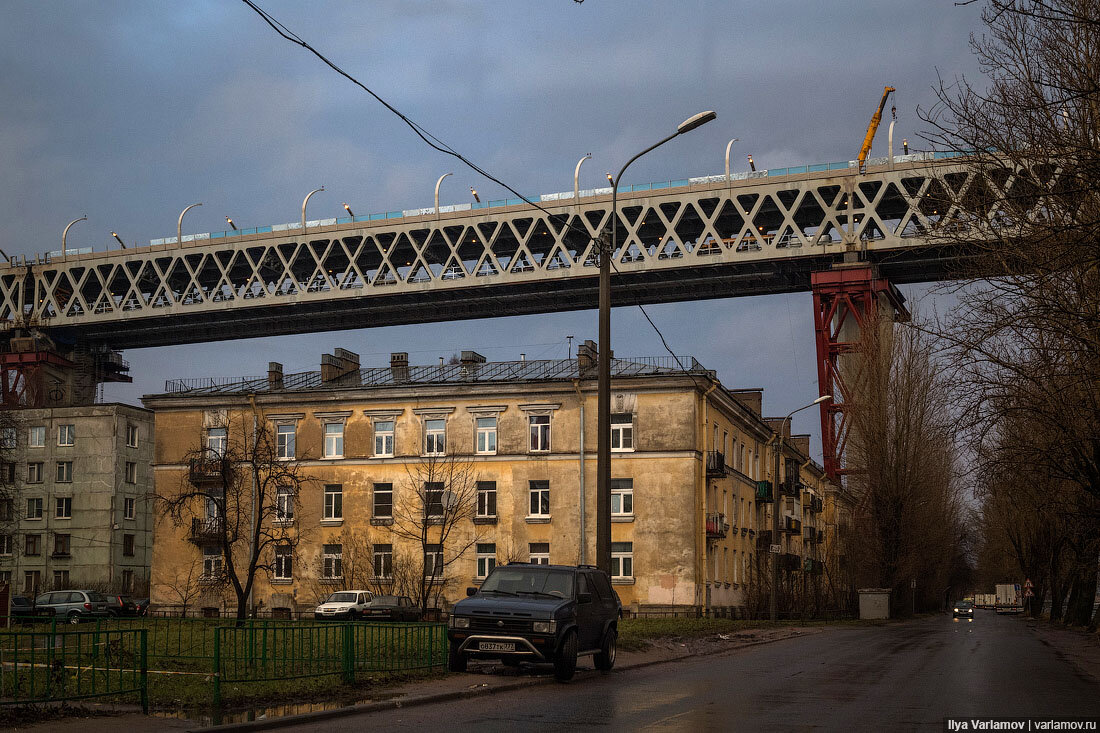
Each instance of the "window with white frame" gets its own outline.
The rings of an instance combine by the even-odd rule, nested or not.
[[[138,445],[138,430],[136,425],[131,424],[127,424],[126,429],[126,443],[128,447],[136,448]]]
[[[273,576],[275,580],[291,580],[293,568],[293,548],[288,545],[277,545],[274,550],[274,571]]]
[[[550,543],[546,542],[537,542],[535,543],[529,543],[529,562],[533,564],[539,564],[548,565],[550,562]]]
[[[393,575],[393,548],[392,544],[375,544],[372,549],[372,561],[373,577],[380,579],[392,579]]]
[[[13,554],[13,536],[9,534],[0,535],[0,556],[9,556]]]
[[[46,426],[33,426],[29,428],[28,437],[28,448],[41,448],[45,447],[46,437]]]
[[[55,519],[72,519],[72,497],[55,497]]]
[[[476,516],[480,518],[487,518],[496,517],[497,507],[497,490],[495,481],[478,481],[476,485],[477,495],[477,501]]]
[[[75,426],[71,424],[63,424],[58,426],[58,435],[57,446],[71,446],[75,445]]]
[[[132,497],[126,497],[124,500],[124,507],[123,518],[126,520],[134,520],[136,516],[136,499]]]
[[[624,580],[633,578],[633,555],[632,542],[611,542],[611,575],[613,580]]]
[[[493,416],[489,417],[476,417],[476,452],[479,454],[495,454],[497,449],[497,417]]]
[[[374,453],[375,457],[394,457],[394,444],[395,424],[395,420],[381,420],[374,423],[374,434],[375,444]]]
[[[276,494],[275,521],[285,523],[291,522],[294,517],[294,496],[292,487],[286,486],[278,486]]]
[[[392,483],[375,483],[373,486],[373,518],[390,519],[393,515],[393,487]]]
[[[528,415],[529,429],[529,448],[530,452],[549,452],[551,444],[551,432],[550,415]]]
[[[629,413],[611,414],[611,451],[628,452],[634,450],[633,435],[633,415]]]
[[[322,578],[330,580],[335,580],[342,579],[343,575],[342,558],[342,544],[323,544],[322,563]]]
[[[342,458],[344,455],[344,422],[326,422],[323,427],[324,431],[324,458]]]
[[[42,497],[31,497],[26,499],[26,513],[24,518],[30,520],[39,520],[43,518],[43,505],[44,501]]]
[[[11,586],[12,582],[12,570],[0,570],[0,585],[6,585]]]
[[[611,510],[612,516],[618,516],[622,517],[633,516],[633,479],[625,478],[616,479],[612,478],[610,486],[611,494]]]
[[[424,547],[424,577],[429,578],[441,578],[443,574],[444,565],[442,545],[438,544],[426,544]]]
[[[324,486],[324,502],[323,519],[328,520],[342,520],[342,484],[329,484]]]
[[[204,546],[203,551],[203,572],[202,577],[207,580],[219,578],[222,574],[223,566],[223,558],[221,550],[218,546]]]
[[[296,443],[296,424],[292,423],[281,423],[276,426],[276,454],[277,458],[285,460],[290,460],[295,458]]]
[[[529,517],[550,518],[550,489],[548,480],[533,480],[529,482]]]
[[[126,483],[135,484],[137,481],[137,466],[136,462],[125,462],[124,467],[124,475]]]
[[[34,484],[43,482],[43,462],[32,462],[27,464],[27,483]]]
[[[123,592],[132,593],[134,588],[134,570],[124,569],[121,574],[122,588]]]
[[[445,455],[445,437],[446,420],[442,418],[425,419],[425,434],[424,455],[430,456]]]
[[[493,569],[496,565],[496,547],[495,543],[477,543],[476,550],[476,577],[483,580]]]
[[[425,482],[424,487],[424,502],[425,516],[429,519],[441,519],[444,515],[444,494],[445,488],[443,482]]]
[[[56,464],[56,482],[72,482],[73,478],[73,465],[72,461],[58,461]]]
[[[61,589],[69,587],[70,579],[70,570],[53,570],[53,589]]]
[[[206,436],[205,441],[208,458],[213,459],[219,459],[225,456],[227,449],[227,427],[211,427],[206,430]]]

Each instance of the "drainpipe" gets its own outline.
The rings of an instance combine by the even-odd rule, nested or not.
[[[703,408],[702,413],[702,485],[702,495],[701,499],[702,511],[702,550],[701,554],[703,586],[702,584],[704,615],[709,614],[710,600],[707,585],[708,581],[707,548],[706,528],[707,508],[707,452],[706,448],[707,436],[708,396],[719,385],[716,381],[702,395]]]
[[[250,469],[251,497],[250,549],[255,546],[257,487],[255,473],[255,459],[256,441],[258,430],[257,407],[254,394],[249,394],[248,398],[253,412],[253,446],[251,460],[252,465]],[[253,618],[255,614],[253,597],[254,587],[254,574],[253,581],[249,585],[249,591],[247,603]]]
[[[579,475],[579,521],[580,525],[579,536],[579,565],[587,564],[586,551],[586,511],[585,472],[585,421],[584,398],[580,389],[579,379],[573,381],[573,386],[578,396],[579,402],[579,440],[578,457],[579,463],[578,467]]]

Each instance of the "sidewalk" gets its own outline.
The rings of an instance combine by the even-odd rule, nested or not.
[[[144,731],[255,731],[385,709],[426,704],[480,695],[500,693],[531,686],[555,683],[552,672],[545,667],[509,668],[497,663],[474,663],[467,674],[449,674],[439,678],[366,691],[361,702],[349,706],[336,703],[304,703],[268,707],[267,716],[257,720],[245,720],[246,713],[225,715],[226,724],[204,728],[204,722],[171,717],[166,712],[147,716],[132,712],[74,717],[48,721],[14,729],[44,733],[87,733],[101,729],[124,730],[133,733]],[[786,627],[767,629],[755,629],[699,639],[661,640],[642,652],[619,652],[614,669],[619,672],[701,655],[715,654],[826,631],[826,627]],[[583,683],[584,678],[598,674],[593,668],[591,658],[581,660],[575,683]]]

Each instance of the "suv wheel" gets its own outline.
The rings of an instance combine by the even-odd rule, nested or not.
[[[70,624],[80,624],[80,614],[77,612],[70,612],[67,619]]]
[[[617,631],[613,628],[609,628],[606,633],[602,642],[600,651],[594,656],[594,663],[597,670],[604,671],[608,671],[612,669],[615,663],[617,648]]]
[[[459,645],[455,643],[449,644],[448,665],[449,672],[466,672],[468,659],[466,655],[458,651]]]
[[[555,678],[559,681],[568,681],[572,679],[575,673],[577,661],[578,648],[577,635],[575,631],[570,631],[564,640],[554,661],[554,666]]]

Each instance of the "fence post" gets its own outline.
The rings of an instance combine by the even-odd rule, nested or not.
[[[148,715],[148,709],[147,672],[148,668],[147,655],[148,650],[147,643],[147,629],[140,629],[140,677],[141,703],[143,714]]]
[[[213,662],[213,705],[220,708],[221,704],[220,668],[220,629],[215,627],[214,631]]]
[[[348,684],[354,683],[355,679],[354,656],[353,652],[354,646],[353,641],[354,627],[351,623],[343,625],[342,651],[343,673],[343,681]]]

